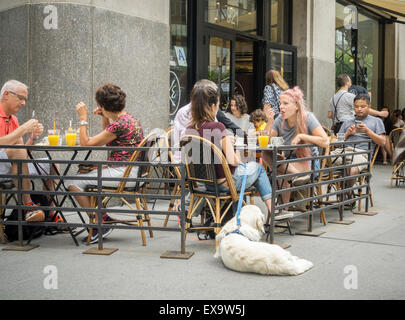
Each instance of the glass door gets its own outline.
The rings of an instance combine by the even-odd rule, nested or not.
[[[232,62],[231,41],[220,37],[213,36],[209,36],[208,73],[208,79],[212,81],[217,84],[221,91],[221,95],[220,108],[224,111],[227,107],[229,99],[232,93]]]

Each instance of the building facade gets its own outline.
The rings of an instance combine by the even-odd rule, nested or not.
[[[47,127],[55,120],[61,129],[67,127],[70,120],[78,120],[73,107],[82,100],[92,109],[95,105],[93,92],[105,82],[115,82],[127,92],[127,110],[138,117],[147,129],[168,127],[179,108],[188,103],[191,88],[198,79],[207,78],[217,83],[222,91],[221,107],[226,108],[231,95],[238,93],[245,95],[250,111],[260,108],[265,82],[265,73],[272,68],[279,70],[290,86],[299,85],[304,91],[308,106],[325,125],[330,125],[327,115],[329,102],[336,89],[335,84],[336,76],[341,73],[349,73],[354,83],[364,86],[371,93],[373,107],[389,106],[391,110],[405,108],[405,58],[405,25],[400,21],[396,21],[386,12],[347,0],[102,0],[65,0],[51,1],[29,0],[1,0],[0,8],[0,84],[11,78],[27,83],[31,91],[27,105],[18,116],[21,122],[27,120],[34,109],[39,120]],[[90,133],[99,132],[98,118],[90,117]]]
[[[261,107],[261,102],[265,80],[265,74],[270,68],[279,70],[291,87],[297,85],[303,89],[309,107],[325,125],[329,125],[327,118],[327,110],[330,100],[336,89],[335,78],[343,72],[350,75],[354,83],[365,87],[371,94],[373,107],[380,108],[387,105],[391,110],[404,108],[405,93],[403,89],[405,62],[399,58],[404,55],[405,25],[394,21],[393,17],[380,10],[364,6],[357,5],[355,1],[329,0],[171,0],[170,16],[171,36],[171,83],[170,112],[172,117],[181,106],[187,103],[190,90],[195,81],[205,77],[220,85],[222,96],[221,107],[226,108],[231,95],[237,93],[243,94],[247,100],[250,111]]]

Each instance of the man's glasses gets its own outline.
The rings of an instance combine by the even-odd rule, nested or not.
[[[9,92],[13,94],[22,102],[26,102],[27,100],[27,98],[14,92],[10,91]]]

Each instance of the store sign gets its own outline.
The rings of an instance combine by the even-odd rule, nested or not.
[[[170,89],[169,93],[170,105],[170,115],[174,115],[177,111],[180,105],[181,93],[181,88],[179,79],[174,71],[170,71]]]
[[[178,64],[178,65],[183,67],[187,67],[187,61],[185,51],[183,47],[179,47],[175,46],[174,47],[176,53]]]

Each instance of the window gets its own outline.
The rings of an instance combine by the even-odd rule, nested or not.
[[[380,54],[380,24],[378,20],[367,15],[366,13],[358,12],[358,8],[337,3],[336,8],[336,77],[340,74],[347,74],[351,77],[353,84],[362,86],[368,90],[371,94],[373,106],[377,106],[379,99],[379,82]]]
[[[187,46],[188,40],[187,0],[171,0],[170,5],[170,31],[171,35],[170,66],[170,89],[169,93],[170,99],[170,115],[173,119],[180,106],[181,107],[188,103],[188,50]]]
[[[206,4],[205,21],[217,25],[235,30],[257,35],[257,0],[205,0]]]
[[[289,43],[288,34],[289,32],[288,27],[288,23],[286,23],[288,20],[288,10],[289,0],[271,0],[270,11],[270,41],[277,43],[285,43],[285,44]]]

